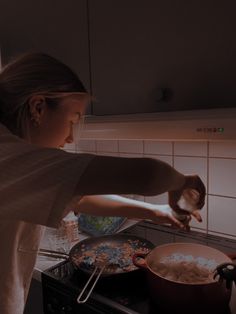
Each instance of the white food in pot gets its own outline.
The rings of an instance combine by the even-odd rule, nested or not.
[[[156,274],[161,276],[166,279],[177,282],[181,283],[198,284],[215,282],[213,275],[213,271],[217,265],[216,261],[210,260],[200,257],[195,258],[191,255],[185,256],[181,254],[173,254],[170,256],[168,256],[159,261],[155,261],[155,260],[150,263],[150,267]]]

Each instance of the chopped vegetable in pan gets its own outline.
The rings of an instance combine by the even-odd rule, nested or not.
[[[106,264],[106,272],[110,272],[113,273],[123,271],[128,271],[136,269],[136,267],[132,261],[132,256],[136,253],[147,253],[151,250],[145,246],[147,244],[137,240],[129,240],[124,243],[114,243],[106,242],[91,246],[82,246],[82,252],[79,252],[72,257],[74,263],[80,267],[87,269],[89,269]]]

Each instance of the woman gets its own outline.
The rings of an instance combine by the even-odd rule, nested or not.
[[[73,128],[80,120],[84,113],[90,98],[79,78],[65,65],[50,56],[39,53],[31,53],[22,56],[6,66],[0,74],[0,171],[1,175],[0,186],[0,248],[2,253],[0,264],[0,314],[22,314],[28,291],[38,249],[44,226],[58,227],[62,218],[72,209],[77,212],[106,216],[123,216],[135,218],[148,219],[160,224],[166,223],[179,228],[189,228],[172,215],[171,206],[175,211],[186,213],[177,204],[184,189],[189,188],[195,189],[201,194],[196,208],[200,209],[204,206],[205,188],[198,175],[186,176],[178,172],[166,163],[148,158],[125,158],[68,153],[58,149],[73,141]],[[153,195],[169,191],[169,205],[154,205],[107,194],[130,194]],[[192,213],[200,222],[201,218],[197,211]]]

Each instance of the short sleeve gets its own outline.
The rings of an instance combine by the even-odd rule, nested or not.
[[[67,212],[65,212],[66,207],[73,197],[76,187],[79,183],[80,178],[95,155],[89,154],[69,153],[59,149],[47,148],[41,148],[35,145],[29,144],[12,135],[6,135],[0,134],[0,143],[1,147],[0,152],[0,220],[8,219],[20,220],[36,224],[44,225],[50,227],[57,227]]]

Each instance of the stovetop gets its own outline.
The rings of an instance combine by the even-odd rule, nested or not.
[[[145,314],[166,314],[150,299],[146,279],[146,273],[140,269],[124,274],[114,275],[99,278],[96,287],[86,303],[90,304],[94,304],[98,306],[100,311],[99,313],[110,313]],[[60,290],[70,295],[72,299],[76,302],[77,297],[88,280],[89,276],[83,272],[77,269],[67,260],[52,267],[42,273],[42,281],[43,287],[50,285],[51,289]],[[236,295],[233,294],[234,301],[233,309],[231,305],[223,314],[236,314]],[[61,312],[64,313],[75,313],[73,312]]]

